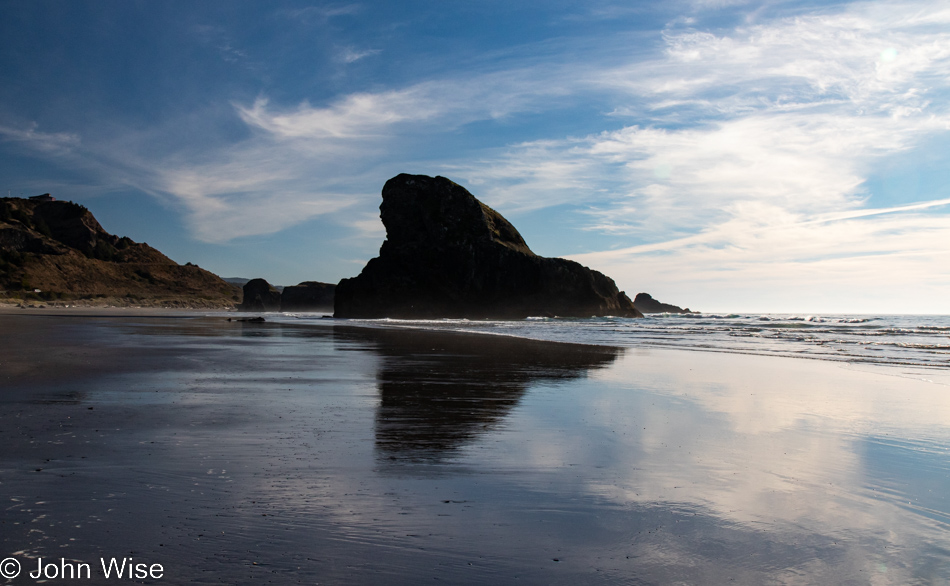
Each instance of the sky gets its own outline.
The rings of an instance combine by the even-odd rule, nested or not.
[[[308,280],[331,282],[358,274],[386,237],[377,211],[384,181],[401,172],[449,177],[512,221],[535,253],[573,259],[610,276],[631,296],[644,291],[663,301],[709,312],[950,313],[950,2],[784,2],[780,0],[560,1],[325,2],[0,0],[0,188],[4,197],[47,193],[88,206],[106,230],[156,247],[179,263],[192,262],[225,277],[262,277],[281,286]]]

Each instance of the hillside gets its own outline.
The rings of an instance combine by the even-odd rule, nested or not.
[[[87,208],[71,202],[45,199],[0,198],[0,300],[11,302],[44,302],[49,304],[116,305],[162,307],[231,307],[240,301],[241,288],[226,282],[212,273],[192,264],[179,265],[149,245],[107,233]]]

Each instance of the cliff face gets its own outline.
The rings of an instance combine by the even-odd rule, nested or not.
[[[132,304],[217,307],[234,305],[239,288],[192,264],[179,265],[151,246],[106,232],[87,208],[67,201],[34,201],[18,198],[0,198],[0,289],[3,297],[49,301],[102,300]]]
[[[334,306],[336,317],[395,318],[463,317],[468,318],[522,318],[530,316],[590,317],[607,315],[637,317],[641,316],[627,296],[618,290],[612,279],[572,261],[538,256],[532,252],[516,229],[498,213],[479,201],[462,187],[445,178],[402,174],[387,181],[382,191],[381,218],[387,232],[379,257],[372,259],[356,278],[342,280],[337,287]]]

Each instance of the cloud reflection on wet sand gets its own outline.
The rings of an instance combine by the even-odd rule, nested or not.
[[[948,481],[950,396],[943,385],[814,361],[658,350],[621,351],[497,338],[308,325],[227,323],[222,319],[122,318],[69,321],[92,348],[83,348],[86,365],[73,379],[33,377],[38,386],[8,395],[0,421],[0,476],[8,513],[2,542],[5,551],[81,559],[133,551],[138,558],[165,563],[169,583],[311,582],[408,584],[436,578],[455,583],[816,583],[843,584],[940,583],[950,576]],[[32,339],[26,328],[18,344],[40,343],[49,332]],[[48,400],[42,403],[20,400],[33,391]]]

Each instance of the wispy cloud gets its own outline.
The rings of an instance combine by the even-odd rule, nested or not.
[[[272,140],[255,140],[233,150],[223,159],[214,157],[203,163],[179,163],[168,165],[152,180],[151,189],[171,194],[188,210],[187,221],[196,237],[206,242],[221,242],[240,237],[272,233],[318,216],[334,213],[357,202],[363,182],[347,185],[345,180],[355,174],[354,161],[359,161],[360,152],[356,149],[342,149],[337,145],[320,146],[311,144],[283,146]]]
[[[413,164],[413,150],[442,133],[451,132],[475,121],[503,118],[553,95],[565,94],[565,88],[547,85],[523,71],[507,71],[469,79],[453,79],[420,83],[395,91],[350,94],[322,107],[304,103],[292,108],[275,107],[263,96],[250,105],[234,104],[234,111],[253,133],[250,137],[225,149],[203,154],[201,162],[177,158],[163,162],[155,180],[146,188],[173,195],[189,211],[188,223],[199,240],[223,241],[238,237],[275,232],[317,216],[332,213],[357,204],[356,214],[377,208],[381,181]],[[343,221],[361,235],[379,237],[378,221],[372,222],[374,230],[364,230],[364,225]]]
[[[349,94],[325,106],[315,106],[305,102],[294,108],[274,107],[267,98],[259,98],[250,106],[235,104],[236,110],[247,124],[282,139],[292,138],[318,141],[327,138],[363,138],[391,136],[401,133],[410,133],[421,124],[436,125],[425,128],[436,133],[451,131],[474,121],[497,119],[531,108],[539,108],[549,101],[577,90],[573,85],[552,84],[550,72],[538,73],[523,68],[462,78],[452,78],[422,82],[400,89],[377,92],[365,92]],[[567,76],[565,71],[557,71],[556,76]]]
[[[20,142],[27,147],[48,154],[65,154],[70,152],[81,144],[81,140],[78,134],[62,132],[55,133],[42,132],[37,130],[38,126],[34,123],[22,128],[18,128],[6,126],[0,126],[0,140]]]
[[[192,27],[193,34],[205,44],[214,48],[222,60],[234,64],[247,64],[249,57],[248,53],[235,45],[235,41],[231,38],[226,29],[220,26],[201,24]]]
[[[329,4],[321,6],[309,6],[304,8],[281,11],[281,14],[305,24],[324,24],[335,17],[353,15],[362,12],[363,8],[359,3],[350,3],[348,4]]]
[[[352,63],[367,57],[379,54],[381,51],[377,49],[367,49],[361,50],[351,47],[345,47],[338,50],[336,58],[339,61],[346,64]]]
[[[313,107],[306,103],[291,111],[275,111],[269,107],[269,101],[261,97],[251,107],[235,106],[241,117],[250,126],[262,130],[279,139],[303,139],[316,140],[328,138],[355,139],[389,135],[393,125],[408,121],[420,121],[439,116],[444,109],[438,102],[431,100],[419,87],[408,90],[387,92],[380,94],[354,94],[329,107]]]

